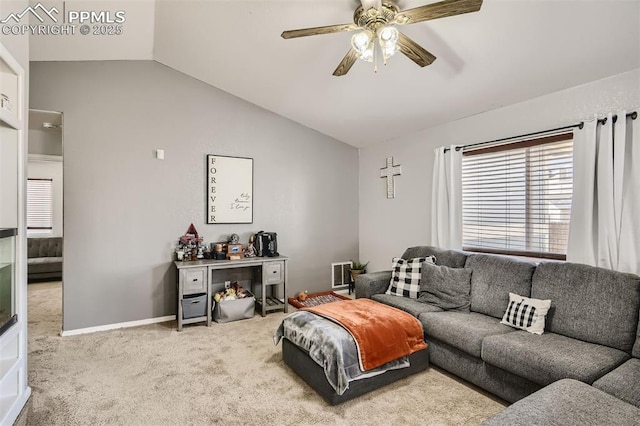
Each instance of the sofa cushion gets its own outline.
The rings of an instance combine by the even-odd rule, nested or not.
[[[455,310],[465,312],[469,312],[470,308],[470,290],[472,270],[467,268],[452,268],[442,265],[436,265],[424,263],[422,269],[422,276],[420,286],[420,291],[418,300],[426,303],[430,303],[445,310]]]
[[[403,259],[408,259],[420,257],[436,256],[436,265],[442,265],[455,268],[461,268],[465,265],[467,254],[461,251],[455,250],[448,250],[430,246],[417,246],[406,249],[402,256]]]
[[[389,285],[389,282],[391,278],[392,272],[390,271],[381,271],[357,275],[355,282],[355,292],[356,298],[371,298],[372,295],[385,293]]]
[[[28,258],[51,257],[63,257],[62,241],[62,237],[53,237],[51,238],[28,238],[28,246],[27,250]]]
[[[29,274],[38,273],[61,272],[62,268],[63,258],[61,257],[46,257],[42,258],[32,258],[28,259],[28,270]]]
[[[640,359],[636,358],[632,358],[622,365],[594,382],[593,386],[635,406],[640,408]]]
[[[466,313],[450,311],[448,312],[432,312],[420,314],[418,318],[423,325],[424,332],[427,337],[432,337],[463,351],[471,355],[479,358],[481,354],[482,342],[485,337],[500,334],[516,332],[511,328],[501,324],[500,321],[492,317],[477,313]]]
[[[640,308],[640,277],[634,275],[586,265],[563,262],[544,262],[539,265],[533,277],[532,288],[532,297],[540,299],[552,299],[552,305],[547,317],[546,327],[548,331],[588,342],[610,346],[630,353],[635,340],[638,323],[638,315]]]
[[[543,334],[545,326],[545,321],[546,315],[551,305],[551,300],[542,300],[529,298],[512,293],[509,293],[509,303],[501,322],[503,324],[530,332],[536,334]]]
[[[466,260],[465,268],[471,268],[473,272],[471,279],[471,311],[485,314],[498,318],[502,318],[508,305],[510,292],[529,297],[531,290],[531,279],[537,264],[506,256],[479,254],[470,254]]]
[[[564,426],[607,425],[635,425],[639,424],[640,413],[639,409],[599,390],[575,380],[565,379],[554,383],[513,404],[503,411],[481,425],[486,426],[503,426],[560,425]]]
[[[418,301],[417,299],[413,299],[384,294],[373,294],[371,299],[405,311],[417,317],[421,314],[427,312],[439,312],[443,310],[438,307]]]
[[[423,263],[428,262],[434,263],[436,259],[432,256],[428,257],[422,257],[409,259],[393,258],[392,271],[392,276],[386,294],[417,299],[419,294],[420,288],[421,272]]]
[[[482,358],[485,362],[540,384],[545,385],[564,378],[573,378],[590,384],[623,363],[630,358],[628,354],[620,350],[600,345],[585,342],[553,333],[546,333],[542,335],[537,335],[522,331],[515,331],[511,333],[486,337],[482,343]]]

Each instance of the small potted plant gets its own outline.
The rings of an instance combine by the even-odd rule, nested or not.
[[[355,282],[356,278],[361,274],[366,273],[366,268],[369,262],[363,263],[356,261],[351,260],[351,264],[352,262],[351,271],[351,277],[353,282]]]

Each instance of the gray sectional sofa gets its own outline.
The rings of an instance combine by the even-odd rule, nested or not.
[[[360,275],[355,284],[356,298],[365,297],[399,308],[416,316],[423,325],[431,363],[448,371],[510,402],[515,402],[559,380],[572,379],[588,384],[636,407],[640,407],[640,276],[566,262],[548,262],[536,263],[507,256],[463,252],[421,246],[407,249],[401,258],[409,259],[434,255],[437,265],[472,269],[469,295],[471,312],[448,311],[416,299],[385,294],[391,278],[391,270]],[[537,299],[549,299],[553,302],[547,315],[544,333],[539,335],[516,329],[500,323],[509,302],[509,292]]]
[[[513,404],[508,408],[482,424],[484,426],[530,426],[534,425],[557,426],[577,425],[582,426],[595,426],[614,425],[619,426],[640,424],[640,409],[600,390],[579,381],[571,379],[562,379]]]
[[[28,238],[27,258],[28,268],[28,281],[45,280],[57,280],[62,279],[63,255],[63,242],[62,237],[54,237],[50,238]]]

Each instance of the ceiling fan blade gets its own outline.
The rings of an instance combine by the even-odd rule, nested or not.
[[[429,65],[435,61],[436,57],[426,50],[419,45],[414,41],[405,35],[399,32],[398,46],[400,51],[406,56],[417,64],[422,67]]]
[[[357,60],[357,52],[355,49],[351,48],[347,53],[333,73],[334,76],[341,76],[346,74]]]
[[[446,0],[439,2],[399,12],[395,18],[395,24],[411,24],[424,21],[462,14],[479,11],[483,2],[482,0]]]
[[[281,35],[282,38],[287,39],[308,36],[326,34],[332,33],[353,31],[359,29],[358,25],[352,24],[341,24],[337,25],[334,25],[294,30],[284,31]]]

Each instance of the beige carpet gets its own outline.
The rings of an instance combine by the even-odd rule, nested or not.
[[[61,316],[61,283],[45,283],[28,285],[29,331],[29,383],[33,393],[16,424],[25,425],[360,425],[372,424],[477,425],[505,408],[503,403],[457,380],[440,370],[433,368],[338,406],[331,407],[281,361],[281,345],[274,347],[271,337],[283,317],[282,313],[224,324],[186,326],[182,332],[176,332],[175,322],[60,338]]]

